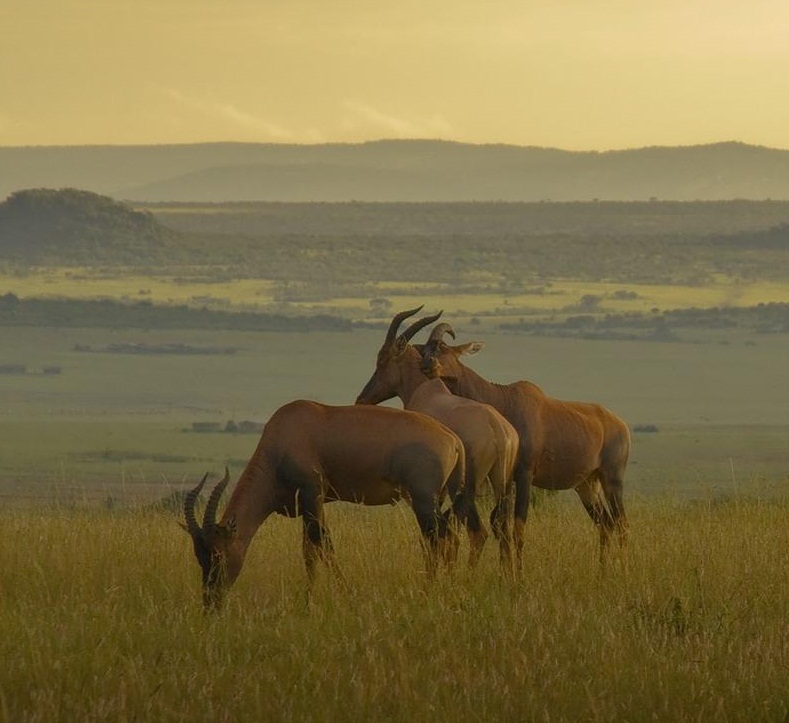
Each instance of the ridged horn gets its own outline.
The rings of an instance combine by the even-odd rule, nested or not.
[[[198,498],[207,479],[208,475],[207,472],[198,485],[188,492],[185,497],[184,504],[184,513],[187,530],[192,537],[199,537],[202,531],[196,519],[195,512],[195,505]]]
[[[452,327],[449,323],[443,322],[436,325],[431,332],[427,343],[434,347],[438,342],[442,341],[444,334],[448,334],[455,340],[455,333]]]
[[[229,471],[226,466],[224,477],[213,489],[210,495],[203,518],[203,529],[207,530],[216,523],[216,514],[219,502],[223,493],[229,482]]]
[[[450,324],[443,322],[434,327],[429,336],[428,340],[421,349],[421,368],[424,373],[431,378],[437,375],[437,368],[438,364],[435,356],[438,345],[442,341],[444,334],[448,334],[454,339],[456,334]]]
[[[436,321],[440,317],[444,310],[441,310],[435,314],[423,317],[415,322],[404,331],[398,338],[398,342],[406,343],[411,340],[412,337],[422,329]]]
[[[400,312],[394,316],[391,322],[384,342],[384,346],[388,346],[394,342],[397,334],[398,329],[402,322],[420,311],[424,307],[421,305],[414,309]]]

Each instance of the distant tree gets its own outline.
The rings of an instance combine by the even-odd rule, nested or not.
[[[7,310],[13,310],[19,305],[20,301],[18,297],[10,292],[0,297],[0,308]]]
[[[369,304],[371,310],[377,313],[385,313],[389,311],[393,305],[393,304],[389,299],[380,297],[370,299]]]
[[[593,294],[586,294],[581,297],[578,306],[579,310],[588,312],[598,309],[602,300],[601,296]]]
[[[628,290],[617,290],[612,294],[612,298],[619,300],[634,300],[640,297],[636,292]]]

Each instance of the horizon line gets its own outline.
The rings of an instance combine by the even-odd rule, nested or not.
[[[731,139],[698,143],[660,144],[650,144],[616,148],[575,150],[549,145],[521,144],[504,142],[474,142],[440,138],[402,138],[383,137],[359,141],[294,142],[217,140],[211,141],[189,141],[134,143],[23,144],[15,145],[4,145],[0,142],[0,150],[13,150],[113,148],[152,148],[198,146],[270,146],[294,148],[345,147],[362,146],[389,143],[426,143],[485,148],[493,147],[553,151],[571,154],[592,154],[623,153],[644,150],[704,148],[718,146],[728,146],[781,151],[789,150],[785,148]]]

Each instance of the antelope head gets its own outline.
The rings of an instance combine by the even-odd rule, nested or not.
[[[424,307],[420,306],[414,309],[401,312],[395,315],[390,324],[384,341],[377,355],[375,371],[364,387],[356,400],[356,404],[377,404],[397,395],[400,384],[401,364],[410,347],[409,342],[417,332],[436,321],[440,317],[442,310],[435,314],[420,318],[398,334],[399,328],[403,321],[419,312]]]
[[[188,492],[185,497],[184,508],[185,524],[181,524],[192,538],[194,551],[202,571],[203,603],[205,611],[217,609],[221,606],[226,591],[239,574],[242,560],[240,556],[233,553],[231,546],[236,533],[234,517],[224,524],[216,523],[216,512],[222,495],[229,482],[229,473],[226,467],[224,477],[211,491],[204,513],[202,526],[198,524],[195,514],[195,505],[207,478],[207,473],[197,486]]]
[[[430,378],[440,377],[451,391],[456,394],[459,380],[462,375],[463,366],[460,361],[460,357],[464,354],[473,354],[479,351],[483,346],[483,342],[471,342],[459,345],[450,345],[444,342],[444,336],[448,334],[451,338],[455,340],[455,332],[450,324],[443,322],[434,326],[426,343],[417,347],[421,357],[420,367],[423,373]]]

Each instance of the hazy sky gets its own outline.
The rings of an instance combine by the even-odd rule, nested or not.
[[[682,145],[732,140],[789,149],[789,1],[781,0],[378,0],[0,0],[0,145],[109,144],[232,141],[300,143],[361,141],[382,138],[440,138],[469,142],[548,146],[576,150],[602,150],[657,145]]]

